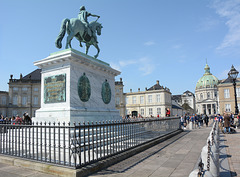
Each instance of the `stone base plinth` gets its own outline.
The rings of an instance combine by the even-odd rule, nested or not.
[[[58,122],[74,122],[112,120],[120,120],[121,118],[119,112],[115,107],[115,76],[119,75],[120,72],[111,68],[109,64],[84,54],[73,49],[67,49],[52,54],[48,57],[34,63],[37,66],[42,69],[41,78],[41,108],[36,111],[36,117],[32,119],[35,121]]]

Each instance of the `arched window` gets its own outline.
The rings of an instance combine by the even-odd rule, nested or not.
[[[207,92],[207,98],[210,98],[210,92]]]

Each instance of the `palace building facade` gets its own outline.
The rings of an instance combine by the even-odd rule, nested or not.
[[[116,107],[120,112],[120,116],[124,117],[127,115],[138,117],[165,117],[166,113],[166,109],[169,108],[172,113],[172,107],[171,94],[170,89],[159,85],[159,81],[157,80],[156,84],[149,88],[145,88],[145,91],[140,91],[140,87],[137,92],[132,92],[132,90],[131,89],[129,93],[123,93],[123,86],[122,79],[120,79],[120,82],[115,82],[116,91]],[[120,93],[119,96],[117,93]]]

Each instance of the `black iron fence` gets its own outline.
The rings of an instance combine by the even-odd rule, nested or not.
[[[130,148],[133,148],[143,143],[145,143],[161,136],[176,130],[180,128],[180,123],[179,118],[169,118],[165,119],[157,119],[121,121],[108,121],[85,123],[79,124],[74,123],[73,125],[62,123],[64,124],[56,123],[36,123],[26,124],[23,122],[19,123],[15,122],[14,124],[10,122],[0,122],[0,154],[10,155],[33,160],[60,165],[72,168],[80,168],[87,165],[124,151]]]

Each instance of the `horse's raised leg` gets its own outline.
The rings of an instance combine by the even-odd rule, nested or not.
[[[90,46],[87,42],[86,44],[86,54],[88,54],[88,51]]]
[[[68,48],[68,44],[70,48],[72,48],[71,45],[71,40],[73,39],[74,35],[74,33],[70,33],[67,38],[66,46],[65,48],[66,50]]]
[[[100,48],[99,48],[97,43],[92,44],[94,45],[97,50],[97,54],[93,56],[96,58],[98,57],[100,50]]]

